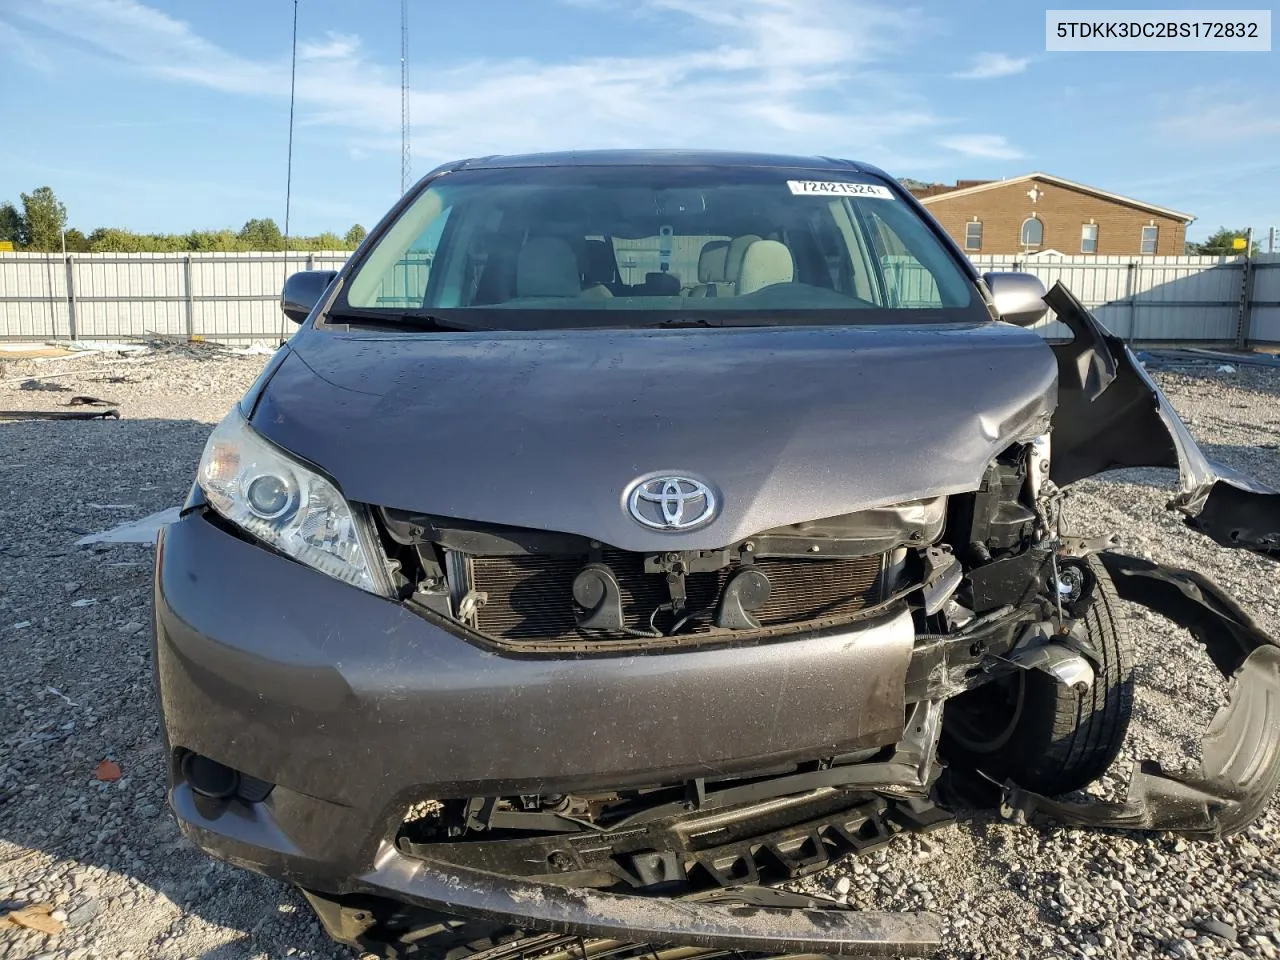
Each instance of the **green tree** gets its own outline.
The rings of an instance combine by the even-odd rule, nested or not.
[[[239,238],[235,232],[229,229],[215,230],[193,231],[185,236],[185,249],[193,251],[219,251],[225,252],[249,249],[247,244]]]
[[[258,251],[284,250],[284,239],[279,227],[272,218],[264,219],[252,219],[246,222],[238,234],[238,238],[248,244],[248,249]]]
[[[1244,253],[1243,247],[1236,249],[1233,242],[1237,239],[1243,240],[1247,239],[1247,229],[1230,229],[1221,227],[1206,240],[1196,245],[1196,252],[1202,255],[1240,255]],[[1261,247],[1255,241],[1252,245],[1252,253],[1257,254]]]
[[[68,228],[65,233],[65,243],[67,252],[74,252],[78,253],[90,251],[88,239],[78,228]]]
[[[65,205],[58,201],[51,187],[43,186],[28,194],[20,194],[23,210],[22,218],[24,226],[22,240],[22,246],[39,251],[56,251],[62,248],[62,232],[66,225],[67,215]]]
[[[124,253],[145,252],[147,248],[147,242],[145,237],[120,228],[99,228],[93,230],[87,239],[90,252],[107,252]]]
[[[362,225],[357,223],[352,226],[343,237],[346,248],[355,249],[364,240],[367,235],[367,231]]]
[[[11,202],[0,203],[0,241],[10,241],[16,246],[21,244],[25,231],[22,215]]]

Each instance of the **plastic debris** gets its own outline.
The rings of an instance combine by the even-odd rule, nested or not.
[[[0,929],[11,928],[24,928],[55,936],[63,930],[63,924],[51,916],[54,909],[52,904],[41,903],[23,906],[0,915]]]
[[[80,546],[98,543],[133,543],[153,545],[160,528],[177,520],[182,508],[174,506],[134,521],[128,522],[104,531],[84,536],[76,541],[76,545]]]
[[[74,707],[78,705],[66,695],[56,688],[47,685],[46,690],[65,701],[69,705]]]
[[[115,782],[121,779],[122,775],[122,771],[120,766],[117,762],[107,759],[103,759],[96,767],[94,776],[98,781],[105,782]]]
[[[70,392],[71,388],[52,381],[46,381],[32,378],[22,381],[19,385],[19,390],[30,391],[63,392]]]
[[[242,356],[270,356],[275,354],[278,348],[262,343],[255,343],[242,348],[232,348],[226,351],[233,355]]]

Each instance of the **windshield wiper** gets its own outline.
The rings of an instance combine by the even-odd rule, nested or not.
[[[347,309],[349,310],[331,310],[326,315],[326,321],[335,321],[349,324],[370,325],[383,325],[429,331],[474,331],[491,330],[491,327],[445,318],[419,311],[392,311],[372,310],[368,311]]]
[[[645,326],[660,328],[705,327],[717,327],[726,325],[722,321],[718,320],[714,322],[704,317],[674,317],[656,321]]]

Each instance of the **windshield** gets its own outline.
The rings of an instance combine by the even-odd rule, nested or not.
[[[711,324],[944,322],[988,319],[972,283],[917,214],[882,183],[855,173],[770,168],[657,166],[626,167],[576,166],[466,170],[439,177],[402,212],[367,254],[347,282],[334,313],[391,322],[414,315],[469,329],[537,329],[561,327]]]

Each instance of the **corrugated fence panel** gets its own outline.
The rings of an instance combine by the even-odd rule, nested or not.
[[[1017,270],[1035,274],[1049,287],[1060,280],[1112,333],[1135,342],[1196,341],[1229,343],[1234,341],[1239,302],[1239,288],[1242,268],[1238,258],[1190,256],[1166,257],[1086,256],[1062,257],[1052,256],[1038,257],[976,256],[971,258],[980,272]],[[1035,328],[1045,337],[1069,337],[1069,331],[1051,316]]]
[[[278,309],[278,295],[285,277],[301,269],[339,269],[349,255],[341,251],[277,253],[54,254],[0,253],[0,339],[112,339],[144,336],[149,332],[181,336],[190,333],[217,340],[272,340],[291,331]],[[1180,341],[1230,344],[1235,340],[1243,265],[1240,258],[1183,256],[1167,257],[974,255],[971,259],[979,272],[1021,270],[1038,275],[1048,286],[1061,279],[1117,335],[1138,342]],[[1252,338],[1261,343],[1280,344],[1280,255],[1263,255],[1254,260]],[[621,275],[626,282],[643,283],[645,273],[658,270],[663,258],[653,240],[615,241]],[[703,238],[672,238],[668,266],[687,285],[694,281]],[[905,302],[930,302],[935,296],[928,277],[902,263],[894,272],[895,292]],[[386,296],[410,301],[423,286],[427,263],[405,262]],[[1044,337],[1067,336],[1067,329],[1051,317],[1036,327]],[[68,272],[74,298],[68,299]]]
[[[1280,254],[1257,256],[1254,265],[1251,328],[1253,342],[1271,345],[1280,345]]]
[[[213,340],[272,340],[289,335],[294,325],[283,317],[278,305],[281,287],[289,274],[313,267],[317,269],[333,269],[346,260],[343,254],[298,252],[272,253],[223,253],[193,254],[191,258],[191,294],[192,326],[194,334]]]
[[[15,339],[63,339],[70,336],[66,262],[62,257],[36,253],[0,253],[0,336]]]
[[[1130,339],[1145,341],[1171,340],[1175,341],[1192,340],[1233,342],[1236,334],[1242,264],[1222,258],[1177,257],[1149,263],[1143,262],[1136,265],[1130,328],[1123,335]]]
[[[97,258],[73,258],[73,271],[77,337],[87,339],[118,339],[145,333],[180,335],[184,333],[183,259],[179,256],[155,256],[143,254],[116,254]]]

